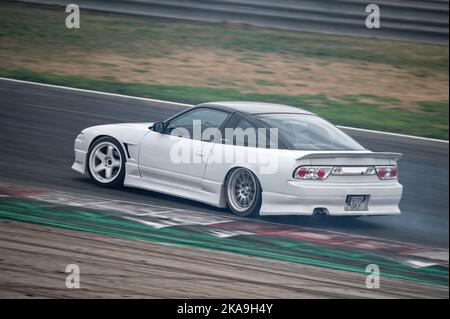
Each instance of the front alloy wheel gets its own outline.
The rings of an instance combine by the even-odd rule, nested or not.
[[[96,141],[90,148],[88,160],[88,171],[90,176],[93,181],[104,186],[117,187],[123,185],[124,175],[124,161],[125,157],[119,143],[115,140],[107,136]]]

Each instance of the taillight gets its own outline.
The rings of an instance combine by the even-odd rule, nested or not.
[[[334,167],[314,166],[302,166],[298,168],[297,168],[295,172],[294,173],[294,178],[298,179],[309,180],[323,180],[327,178],[330,174],[333,168]]]
[[[378,178],[381,180],[388,180],[397,178],[398,173],[398,169],[397,166],[393,165],[391,166],[375,166]]]

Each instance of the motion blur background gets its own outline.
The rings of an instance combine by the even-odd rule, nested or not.
[[[367,2],[362,0],[284,0],[280,1],[258,0],[169,0],[75,1],[81,8],[81,28],[68,30],[65,26],[65,6],[71,1],[53,0],[29,0],[18,3],[1,1],[1,16],[0,76],[10,77],[182,102],[193,103],[215,100],[250,100],[279,102],[308,109],[338,124],[443,139],[448,139],[448,0],[381,0],[377,2],[381,11],[381,29],[369,29],[365,27]],[[24,2],[57,5],[53,6],[23,6]]]

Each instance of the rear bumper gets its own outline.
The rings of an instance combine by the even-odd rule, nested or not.
[[[387,183],[331,183],[324,184],[314,183],[304,183],[297,181],[288,181],[285,194],[269,192],[263,192],[263,201],[260,213],[262,215],[313,215],[314,211],[319,208],[324,209],[329,215],[338,216],[355,216],[396,215],[401,213],[398,205],[401,199],[403,190],[403,186],[396,181],[392,181]],[[345,210],[345,202],[348,195],[370,195],[370,199],[368,205],[368,209],[361,211],[349,211]]]

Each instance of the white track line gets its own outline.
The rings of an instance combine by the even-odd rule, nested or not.
[[[395,133],[379,131],[366,129],[357,128],[342,126],[337,126],[340,128],[351,131],[357,131],[370,133],[375,134],[387,135],[405,138],[415,139],[420,140],[436,142],[445,143],[449,144],[449,141],[445,140],[430,138],[423,137],[410,135]]]
[[[50,88],[60,89],[86,93],[102,95],[122,98],[139,100],[143,101],[159,103],[167,104],[186,107],[193,107],[193,105],[181,103],[165,101],[161,100],[146,98],[119,94],[104,92],[92,90],[69,87],[42,83],[26,81],[7,78],[0,77],[0,81],[6,81],[24,84],[39,86]]]
[[[25,84],[45,87],[58,89],[69,90],[79,92],[102,95],[122,98],[139,100],[143,101],[159,103],[167,104],[185,107],[193,107],[193,105],[189,104],[173,102],[155,99],[124,95],[120,94],[97,91],[56,85],[27,81],[20,80],[8,78],[0,77],[0,81],[6,81]],[[444,143],[448,144],[450,141],[445,140],[430,138],[409,135],[396,133],[387,132],[365,129],[342,126],[337,126],[343,129],[364,132],[374,134],[393,136],[412,139],[435,142]]]

